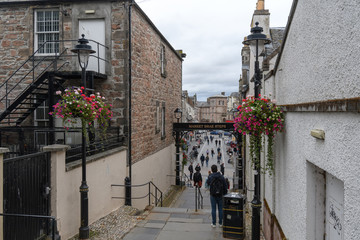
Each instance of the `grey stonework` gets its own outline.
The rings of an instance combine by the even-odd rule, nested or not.
[[[105,51],[105,57],[108,62],[105,68],[106,80],[95,80],[94,92],[99,92],[106,98],[106,102],[113,105],[114,117],[111,126],[120,126],[122,132],[128,133],[129,101],[132,103],[132,125],[133,161],[138,161],[146,156],[164,148],[173,142],[172,132],[173,112],[176,108],[181,106],[182,66],[182,58],[167,41],[137,4],[127,0],[109,1],[59,1],[53,4],[51,0],[42,2],[26,1],[22,3],[10,1],[0,3],[0,84],[4,81],[34,53],[34,13],[36,9],[59,9],[60,13],[59,20],[59,40],[76,40],[80,37],[79,28],[79,19],[105,19],[105,45],[110,48]],[[163,135],[154,133],[155,123],[156,102],[160,102],[165,108],[165,131]],[[166,77],[160,75],[160,52],[162,46],[165,46],[166,64]],[[64,60],[70,62],[60,71],[80,71],[75,57]],[[129,100],[129,68],[130,64],[129,39],[131,35],[131,52],[132,99]],[[68,47],[68,54],[77,42],[66,41],[60,43],[60,52]],[[80,80],[73,79],[66,82],[70,86],[80,84]],[[86,14],[85,10],[94,10],[94,14]],[[28,124],[32,124],[31,117],[29,117]],[[131,19],[129,23],[129,13],[131,9]],[[30,63],[28,69],[33,68]],[[128,32],[131,24],[131,33]],[[31,82],[27,81],[24,87]],[[36,56],[35,61],[40,60]]]

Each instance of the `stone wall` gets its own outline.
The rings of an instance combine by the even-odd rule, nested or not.
[[[20,4],[12,3],[0,4],[0,84],[3,82],[16,70],[34,53],[34,11],[37,9],[51,9],[58,8],[60,12],[59,19],[59,37],[61,41],[66,40],[60,43],[60,52],[67,48],[67,55],[72,55],[70,51],[77,43],[70,40],[76,40],[79,38],[78,19],[105,19],[105,45],[110,48],[106,51],[106,58],[109,62],[106,67],[107,80],[99,80],[95,81],[95,92],[99,92],[106,98],[106,102],[113,105],[114,119],[113,117],[112,126],[121,126],[123,131],[126,126],[126,116],[125,111],[127,103],[128,61],[128,28],[127,19],[128,4],[121,1],[117,1],[110,3],[107,1],[80,3],[75,2],[69,3],[59,3],[53,4],[31,5],[24,3]],[[65,60],[70,63],[61,71],[80,71],[77,62],[77,58],[67,56]],[[15,84],[28,71],[32,69],[33,62],[29,61],[14,78],[11,83]],[[32,74],[29,74],[29,80],[26,80],[14,95],[10,96],[13,100],[32,80]],[[41,72],[44,67],[50,64],[50,61],[45,61],[36,72]],[[80,84],[80,79],[77,81],[71,80],[66,83],[69,86]],[[85,9],[96,9],[95,13],[90,15],[85,13]],[[34,64],[41,58],[36,56]],[[0,107],[3,107],[5,103],[2,100]],[[0,92],[2,96],[5,92]]]
[[[172,135],[172,124],[174,120],[174,111],[177,107],[181,107],[182,75],[182,66],[180,57],[167,42],[148,21],[145,21],[142,13],[138,8],[133,8],[132,15],[132,30],[131,34],[132,38],[132,99],[132,142],[133,146],[132,153],[133,163],[141,160],[143,156],[148,156],[166,147],[174,142]],[[165,106],[165,136],[162,136],[161,131],[157,125],[157,118],[161,118],[161,114],[157,113],[157,106],[161,108]],[[161,75],[161,68],[160,55],[162,46],[165,46],[166,72],[166,77]]]

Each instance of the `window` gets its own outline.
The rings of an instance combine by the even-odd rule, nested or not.
[[[40,105],[35,111],[35,126],[43,127],[47,127],[48,125],[49,117],[48,113],[49,109],[47,101],[46,101]],[[44,132],[35,132],[35,140],[36,144],[41,145],[46,145],[47,143],[47,134]]]
[[[166,130],[165,132],[165,103],[162,104],[161,113],[161,138],[164,139],[166,135],[165,134]]]
[[[161,47],[160,61],[161,65],[161,76],[166,77],[166,70],[165,72],[166,64],[165,51],[165,47],[163,44]]]
[[[160,123],[161,119],[160,110],[160,104],[158,100],[156,103],[155,122],[156,120],[155,130],[155,134],[159,133],[160,131]]]
[[[34,40],[35,45],[34,47],[35,51],[39,49],[38,54],[42,54],[51,55],[59,52],[59,42],[50,42],[46,44],[42,47],[42,43],[43,44],[48,41],[59,41],[59,11],[54,9],[50,10],[39,10],[35,11],[35,27],[34,31],[35,41]]]

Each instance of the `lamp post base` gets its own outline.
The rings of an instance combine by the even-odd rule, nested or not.
[[[258,199],[254,199],[251,203],[252,207],[252,240],[260,240],[260,211],[262,203]]]
[[[88,239],[89,239],[89,235],[88,216],[88,192],[89,190],[86,182],[83,181],[81,186],[80,187],[81,207],[81,224],[79,230],[79,239],[83,240]]]

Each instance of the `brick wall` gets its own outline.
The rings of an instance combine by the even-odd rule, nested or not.
[[[148,22],[137,8],[133,8],[132,17],[132,115],[132,140],[133,148],[132,150],[133,162],[137,162],[142,158],[160,150],[175,142],[172,136],[172,124],[174,120],[174,111],[177,107],[181,107],[182,77],[182,61],[177,54]],[[157,117],[161,117],[157,113],[157,105],[165,106],[165,137],[162,137],[161,131],[156,127]],[[166,77],[161,76],[161,70],[160,55],[162,46],[165,46],[166,72]]]

